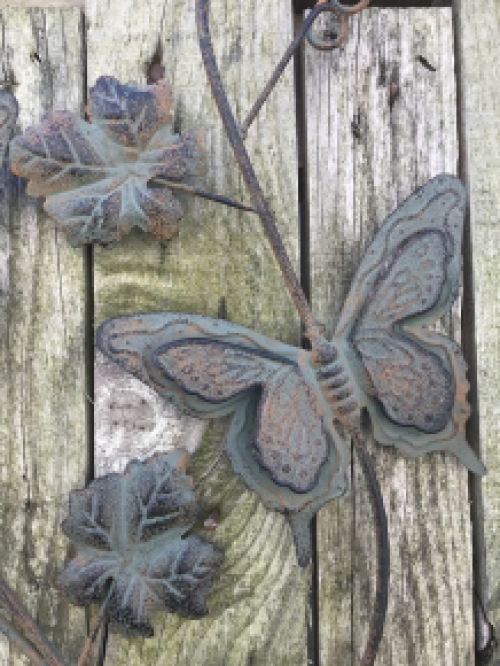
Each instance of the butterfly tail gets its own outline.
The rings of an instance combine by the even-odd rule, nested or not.
[[[312,557],[312,536],[310,518],[302,514],[289,513],[287,517],[292,530],[293,537],[296,549],[297,557],[299,566],[306,567],[309,563]]]

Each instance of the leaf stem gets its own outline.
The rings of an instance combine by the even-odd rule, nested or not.
[[[192,195],[211,200],[224,205],[245,211],[257,213],[257,210],[252,205],[237,201],[223,195],[219,195],[202,189],[195,186],[191,186],[181,183],[164,179],[160,177],[155,177],[149,181],[151,182],[164,185],[171,189],[185,192]]]
[[[267,237],[298,312],[305,326],[305,337],[309,338],[313,344],[321,340],[321,334],[318,327],[314,325],[312,310],[305,296],[282,241],[273,216],[262,190],[242,138],[241,128],[236,121],[228,100],[215,56],[210,32],[208,10],[209,0],[196,0],[195,8],[198,37],[201,54],[213,95],[243,178],[250,193],[252,202],[260,217]]]
[[[94,622],[91,630],[86,640],[79,658],[77,666],[84,666],[87,660],[89,655],[98,633],[100,627],[105,617],[105,610],[106,602],[104,602]]]
[[[30,661],[35,666],[46,666],[46,663],[38,652],[33,647],[15,628],[6,618],[2,618],[0,614],[0,632],[6,636],[10,643],[17,646]]]
[[[103,666],[106,654],[106,650],[108,637],[108,630],[109,620],[106,618],[102,627],[101,638],[99,649],[98,657],[96,666]]]
[[[32,644],[44,659],[48,666],[65,666],[65,663],[55,648],[44,635],[31,617],[29,613],[22,603],[17,595],[8,585],[2,577],[0,577],[0,600],[8,609],[12,615],[14,621],[19,627],[23,636]]]

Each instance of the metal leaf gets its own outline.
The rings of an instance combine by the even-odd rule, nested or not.
[[[47,197],[44,210],[54,218],[72,246],[94,242],[106,246],[112,245],[135,226],[166,241],[178,232],[178,223],[184,212],[181,204],[166,186],[156,186],[149,181],[156,177],[178,182],[200,172],[204,159],[200,134],[173,135],[171,125],[172,92],[166,81],[142,88],[133,83],[122,85],[114,77],[100,77],[90,92],[90,101],[87,109],[92,125],[68,111],[55,111],[44,116],[40,125],[30,127],[11,143],[11,168],[14,173],[29,179],[28,195]]]
[[[184,473],[187,457],[186,451],[177,450],[166,455],[157,453],[143,462],[132,460],[122,474],[112,473],[93,481],[84,489],[73,491],[70,495],[70,515],[62,523],[63,530],[77,548],[78,554],[58,577],[58,585],[74,604],[85,605],[94,602],[106,602],[106,614],[121,632],[132,635],[153,636],[153,630],[149,620],[152,612],[157,609],[174,612],[184,617],[200,617],[208,613],[205,600],[214,569],[222,563],[223,555],[215,546],[194,536],[181,538],[194,522],[197,514],[197,505],[190,478]]]

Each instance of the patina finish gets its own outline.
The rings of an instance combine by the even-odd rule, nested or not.
[[[465,440],[465,424],[468,417],[466,366],[460,349],[451,339],[423,328],[448,312],[458,293],[466,192],[460,180],[443,173],[419,188],[385,220],[362,258],[332,340],[326,340],[297,278],[244,143],[247,131],[304,37],[315,49],[330,50],[341,46],[347,35],[347,15],[361,11],[369,0],[348,7],[335,0],[315,4],[242,124],[236,120],[225,92],[211,40],[207,0],[196,0],[196,20],[200,48],[211,89],[251,201],[247,204],[202,189],[194,180],[204,171],[203,137],[196,131],[180,135],[172,132],[172,91],[164,78],[144,88],[103,75],[90,90],[89,123],[65,111],[54,111],[11,143],[11,169],[29,180],[28,194],[46,197],[45,208],[75,246],[92,242],[111,247],[135,225],[166,242],[176,234],[183,210],[180,193],[202,197],[258,214],[311,345],[310,351],[279,342],[237,324],[197,314],[174,312],[141,313],[109,319],[97,330],[96,345],[105,355],[189,414],[206,419],[234,414],[223,446],[234,470],[267,508],[284,513],[292,528],[299,565],[306,566],[312,558],[310,520],[323,505],[346,492],[352,437],[369,490],[377,531],[377,592],[362,666],[373,665],[382,635],[387,606],[390,562],[387,521],[379,485],[362,436],[361,412],[367,409],[376,440],[410,457],[437,450],[453,452],[473,473],[484,474],[485,469]],[[70,516],[62,528],[78,547],[78,555],[59,577],[60,588],[77,604],[101,601],[104,605],[79,661],[84,664],[100,624],[113,623],[129,634],[151,635],[150,614],[155,607],[193,618],[206,614],[205,594],[223,555],[198,537],[184,536],[196,517],[196,497],[184,472],[185,457],[178,452],[128,464],[124,475],[110,474],[71,494]],[[23,609],[14,603],[11,591],[1,583],[0,597],[33,646],[50,663],[61,664],[59,656],[34,630]],[[14,97],[4,92],[0,106],[7,109],[1,132],[3,156],[17,112]],[[324,11],[338,17],[339,36],[320,37],[312,26]],[[2,619],[13,637],[15,627]]]

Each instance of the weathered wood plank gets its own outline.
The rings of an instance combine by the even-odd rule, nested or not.
[[[369,9],[350,20],[350,37],[341,51],[323,55],[308,48],[306,61],[311,229],[312,296],[314,312],[332,334],[357,265],[365,247],[382,221],[414,188],[440,172],[456,173],[458,156],[451,9]],[[380,666],[435,664],[470,666],[474,660],[472,600],[472,559],[467,480],[467,472],[452,455],[432,454],[411,462],[371,441],[369,445],[386,504],[392,556],[389,606],[384,637],[377,662]],[[355,460],[350,495],[321,510],[318,521],[320,594],[320,643],[322,665],[358,663],[364,649],[374,593],[375,563],[374,526],[364,480]],[[460,305],[456,305],[443,326],[460,340]],[[390,82],[396,82],[400,92],[391,109],[389,103]],[[429,72],[417,59],[421,54],[437,69]]]
[[[59,526],[67,512],[69,490],[84,485],[87,457],[85,390],[84,256],[82,251],[71,249],[41,210],[41,202],[27,197],[22,183],[12,176],[0,219],[0,475],[2,485],[0,519],[0,564],[2,575],[17,592],[43,630],[71,663],[75,664],[86,634],[84,610],[68,605],[54,587],[55,579],[69,551],[69,543]],[[64,108],[80,113],[82,109],[82,83],[81,18],[79,10],[1,9],[0,13],[2,78],[17,82],[13,90],[19,103],[18,133],[22,132],[53,108]],[[9,650],[6,639],[0,636],[0,663],[15,666],[28,663],[16,649]],[[39,53],[41,62],[29,60],[34,49]]]
[[[500,429],[500,235],[500,125],[498,113],[500,106],[497,63],[500,59],[498,36],[500,29],[500,6],[497,1],[457,0],[454,5],[459,57],[461,123],[460,134],[463,144],[463,176],[469,188],[470,204],[470,224],[467,232],[471,246],[471,290],[474,301],[475,321],[468,328],[471,334],[471,352],[477,354],[477,383],[480,451],[488,472],[482,484],[484,508],[485,555],[479,538],[477,558],[479,567],[486,561],[486,582],[479,585],[481,596],[486,593],[485,604],[490,614],[490,621],[498,628],[500,624],[500,495],[499,491],[500,467],[500,454],[498,444]],[[494,662],[500,657],[500,650],[496,650]]]
[[[65,9],[79,7],[83,8],[85,4],[85,0],[4,0],[3,5],[4,7],[13,9],[15,8],[19,9],[40,8],[40,9],[55,8]]]
[[[290,531],[282,516],[266,512],[254,494],[248,492],[224,460],[199,487],[204,517],[215,507],[221,515],[216,533],[199,532],[225,549],[226,561],[208,597],[209,616],[199,621],[183,621],[175,616],[155,615],[155,639],[127,641],[112,635],[107,660],[111,664],[247,664],[301,665],[306,662],[306,611],[310,572],[298,568]],[[95,251],[95,285],[96,325],[109,316],[143,310],[174,310],[219,315],[294,344],[299,341],[299,323],[257,218],[199,200],[191,200],[177,237],[165,246],[139,232],[130,234],[114,251]],[[203,128],[208,154],[208,171],[203,183],[206,188],[238,198],[247,198],[213,101],[198,49],[193,1],[180,0],[157,1],[139,5],[131,0],[88,3],[88,81],[91,86],[99,75],[108,74],[145,83],[147,66],[160,40],[166,73],[175,93],[175,129]],[[203,474],[217,455],[224,431],[223,424],[212,423],[199,445],[201,430],[208,426],[182,417],[169,406],[158,407],[158,402],[135,381],[99,359],[96,368],[96,468],[101,473],[122,464],[131,456],[190,442],[198,448],[191,464],[195,478]],[[220,0],[212,2],[211,15],[216,52],[232,103],[242,120],[292,36],[291,3],[269,3]],[[293,74],[288,70],[249,134],[248,144],[291,256],[297,265],[298,239]],[[134,431],[130,413],[140,418],[143,431]]]

